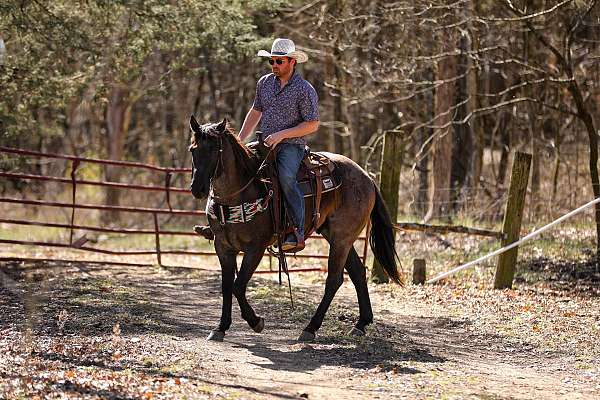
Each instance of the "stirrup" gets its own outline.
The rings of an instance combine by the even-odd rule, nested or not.
[[[282,243],[282,251],[287,252],[295,252],[293,253],[303,250],[305,247],[305,242],[303,238],[298,233],[298,229],[294,228],[293,234],[295,237],[295,242],[289,242],[287,241]],[[287,235],[290,236],[291,234]]]

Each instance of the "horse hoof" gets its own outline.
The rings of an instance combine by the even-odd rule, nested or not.
[[[305,330],[304,330],[298,338],[297,341],[300,342],[311,342],[315,340],[317,334],[309,332]]]
[[[206,340],[209,341],[211,341],[222,342],[224,338],[225,334],[226,333],[219,330],[212,330],[208,336]]]
[[[259,322],[253,327],[251,328],[257,333],[261,333],[263,330],[265,325],[264,318],[260,317],[259,320]]]
[[[365,336],[366,332],[358,328],[354,327],[353,327],[349,332],[348,334],[351,336]]]

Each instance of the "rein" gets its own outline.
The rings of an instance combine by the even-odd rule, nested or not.
[[[223,139],[221,136],[220,138],[219,159],[216,166],[214,171],[210,179],[211,188],[210,189],[211,197],[216,200],[222,201],[225,199],[229,199],[243,192],[255,181],[259,174],[262,169],[266,166],[266,162],[269,158],[274,149],[270,149],[265,158],[260,165],[255,174],[247,183],[238,190],[234,192],[225,195],[217,196],[214,195],[213,186],[213,181],[218,177],[217,172],[221,165],[221,172],[223,169]]]

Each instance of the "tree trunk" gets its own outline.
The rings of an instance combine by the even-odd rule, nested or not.
[[[338,68],[334,66],[335,84],[335,95],[333,98],[333,125],[332,129],[335,136],[335,147],[340,153],[346,156],[350,156],[349,146],[346,146],[346,139],[343,134],[344,130],[341,126],[344,124],[343,119],[343,94],[342,90],[343,84],[342,72]],[[348,147],[348,150],[345,149]]]
[[[336,129],[335,122],[328,127],[326,133],[325,146],[328,152],[336,153]],[[326,58],[324,67],[325,71],[326,80],[331,82],[335,82],[335,56],[331,56]],[[331,106],[332,110],[335,106],[334,104],[335,100],[335,94],[331,96],[327,96],[331,98]],[[327,93],[332,94],[333,90],[330,89]]]
[[[425,217],[427,211],[429,187],[429,150],[424,150],[422,155],[418,162],[418,190],[415,210],[418,215]],[[428,128],[420,130],[417,141],[418,148],[421,148],[425,142],[429,140],[432,134],[432,130]]]
[[[431,146],[428,144],[434,132],[432,128],[426,127],[418,130],[417,143],[417,149],[421,150],[421,154],[418,160],[418,190],[415,210],[420,217],[424,220],[428,210],[429,201],[430,175],[431,168],[430,151]],[[424,103],[424,113],[423,118],[426,120],[431,120],[435,112],[435,99],[433,91],[427,91],[418,99]],[[432,68],[427,68],[424,73],[423,79],[433,81],[435,77],[434,72]]]
[[[587,108],[580,88],[576,80],[572,80],[569,85],[568,88],[575,102],[579,117],[585,125],[588,134],[590,154],[589,155],[589,163],[590,175],[594,198],[600,198],[600,183],[598,169],[598,135],[592,115]],[[595,203],[595,217],[597,240],[597,258],[600,258],[600,203]],[[573,76],[572,73],[568,76]]]
[[[106,111],[107,136],[106,141],[107,158],[114,160],[122,160],[124,156],[125,141],[131,117],[131,105],[129,97],[129,89],[116,83],[112,88],[110,93]],[[120,203],[120,192],[118,188],[112,188],[108,187],[106,191],[105,204],[111,206],[118,206]],[[110,166],[105,166],[105,172],[106,180],[112,182],[119,182],[122,174],[122,167]],[[115,213],[105,213],[105,222],[112,221],[116,217]]]
[[[453,140],[453,128],[452,123],[453,113],[450,109],[455,98],[455,86],[454,82],[441,83],[436,89],[434,104],[435,115],[440,117],[435,122],[436,127],[434,131],[435,139],[433,146],[432,163],[432,192],[425,221],[435,218],[449,218],[449,212],[451,181],[451,171]],[[456,66],[457,62],[455,57],[450,56],[441,59],[437,64],[436,80],[441,81],[448,80],[456,76]],[[444,51],[451,49],[452,40],[447,40],[447,46]]]
[[[527,106],[528,110],[527,121],[532,159],[531,172],[531,191],[529,209],[529,221],[535,221],[540,214],[542,201],[541,198],[541,139],[541,133],[538,121],[538,116],[544,111],[539,109],[538,105],[528,101]],[[524,53],[523,57],[525,61],[533,65],[543,65],[544,61],[539,59],[541,55],[537,43],[531,36],[531,32],[525,31],[523,34],[524,45],[523,47]],[[543,93],[539,92],[536,93],[534,87],[531,85],[524,89],[524,93],[525,97],[534,98],[541,98]],[[541,5],[539,0],[527,0],[526,5],[529,10],[540,9]],[[528,79],[526,75],[523,79]]]
[[[484,144],[484,137],[483,122],[481,118],[473,115],[470,120],[473,148],[467,179],[467,185],[474,201],[472,206],[478,209],[478,197],[483,164]],[[479,71],[473,68],[473,59],[469,56],[468,61],[469,72],[467,78],[467,91],[469,98],[468,107],[469,113],[477,109],[479,105],[478,92],[478,84],[477,79]],[[469,45],[471,51],[475,52],[479,50],[479,46],[478,37],[475,30],[471,24],[469,24],[469,36],[471,39]],[[478,2],[469,2],[468,8],[469,18],[481,11],[477,8]]]
[[[473,153],[472,131],[469,124],[465,123],[459,123],[454,126],[454,131],[452,155],[451,180],[451,185],[450,198],[452,209],[456,211],[459,208],[460,192],[466,186],[467,176]],[[466,102],[469,94],[468,89],[468,73],[469,60],[466,54],[469,44],[465,34],[459,40],[459,47],[462,54],[458,57],[457,70],[457,76],[465,75],[456,82],[456,103]],[[456,119],[460,121],[465,119],[469,112],[469,103],[467,102],[457,109]]]
[[[500,125],[501,134],[500,137],[500,147],[501,155],[499,163],[498,169],[497,186],[503,186],[506,180],[506,177],[510,152],[511,141],[510,140],[510,135],[508,131],[508,124],[505,120],[507,118],[506,113],[499,117],[504,120]]]
[[[221,118],[221,110],[219,106],[219,89],[218,89],[215,81],[213,67],[209,54],[208,49],[204,49],[204,57],[205,65],[207,72],[207,78],[209,86],[211,98],[212,99],[213,111],[211,115],[211,119],[215,122]]]
[[[556,126],[552,126],[550,121],[544,129],[549,132],[555,140],[555,162],[553,176],[552,195],[550,204],[555,206],[556,202],[556,196],[558,187],[558,183],[560,171],[561,161],[561,154],[562,136],[560,130]],[[551,213],[552,218],[554,218],[553,214],[551,210],[549,210]]]

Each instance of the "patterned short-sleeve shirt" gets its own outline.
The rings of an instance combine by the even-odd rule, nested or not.
[[[257,84],[253,108],[262,113],[259,129],[267,136],[278,131],[294,127],[305,121],[312,121],[319,120],[318,101],[318,95],[312,85],[295,72],[285,86],[281,89],[279,79],[272,73],[262,76]],[[305,137],[284,139],[283,142],[302,144],[306,144]]]

